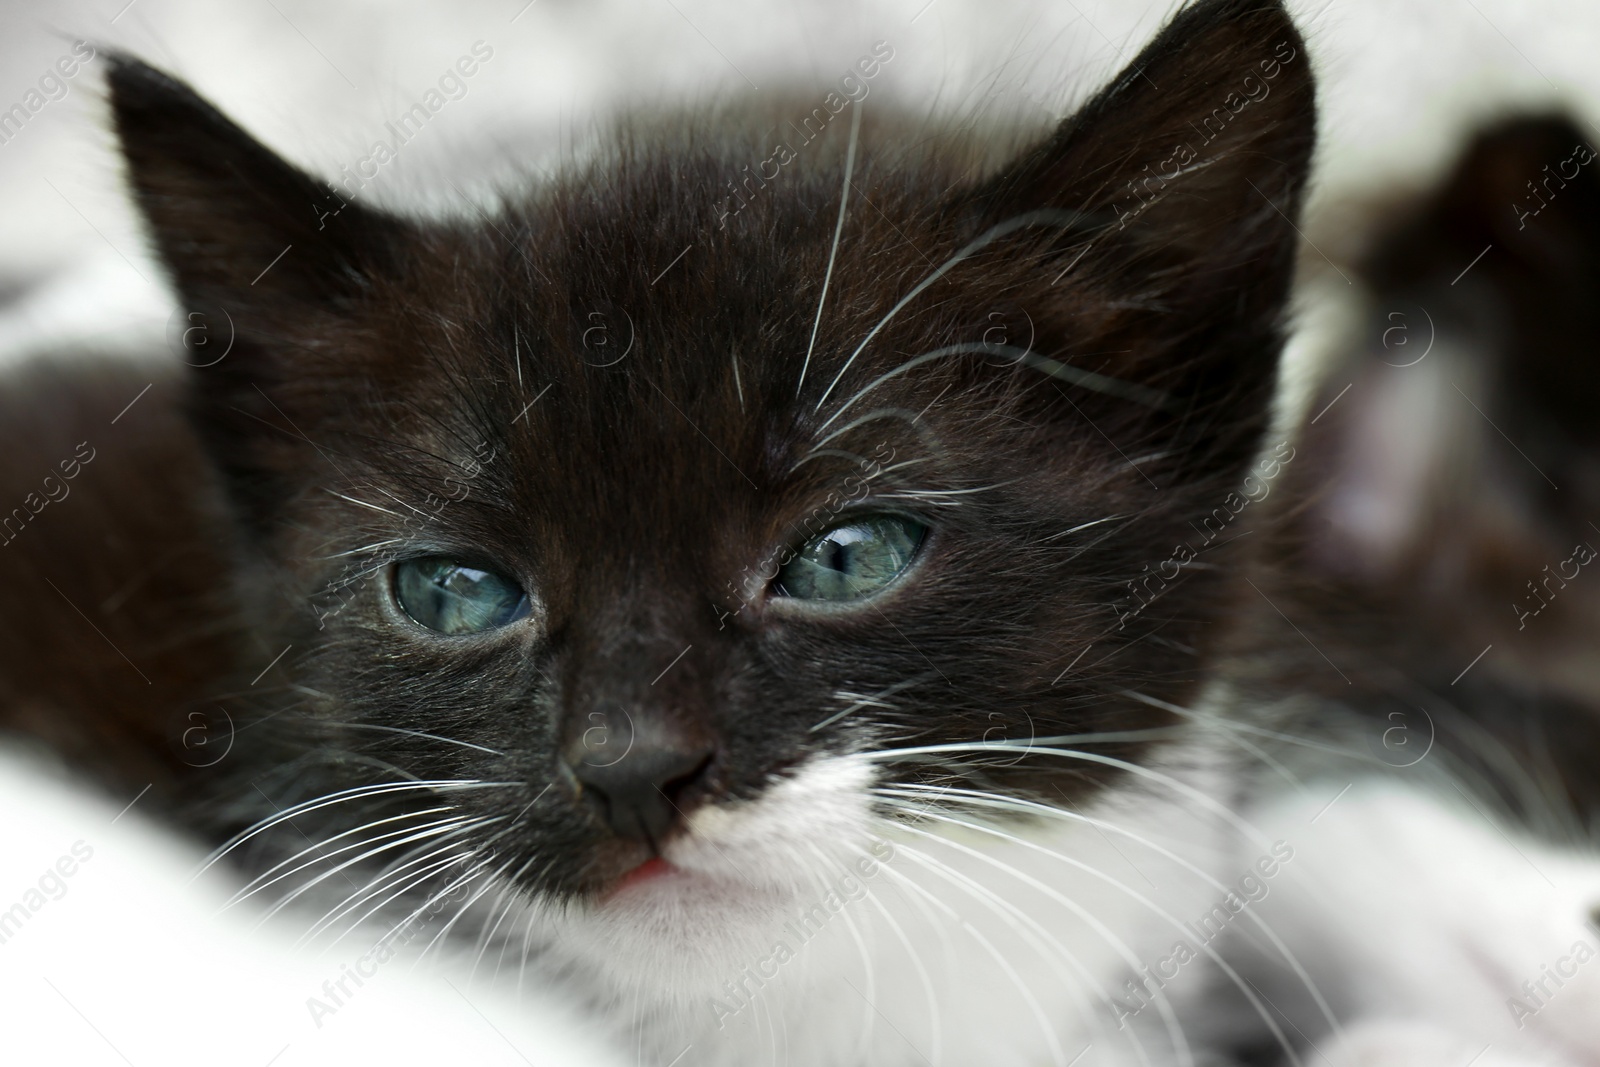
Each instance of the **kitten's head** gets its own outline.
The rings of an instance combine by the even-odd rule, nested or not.
[[[1600,674],[1593,648],[1600,628],[1600,582],[1592,573],[1600,551],[1600,420],[1594,413],[1600,370],[1593,341],[1600,320],[1600,178],[1592,134],[1563,113],[1504,115],[1476,132],[1435,187],[1396,197],[1376,222],[1362,227],[1365,246],[1353,263],[1352,338],[1325,372],[1284,498],[1294,510],[1274,539],[1267,579],[1285,579],[1280,604],[1315,638],[1314,650],[1299,633],[1267,643],[1269,670],[1300,696],[1313,687],[1385,723],[1361,728],[1386,763],[1408,767],[1421,746],[1400,752],[1407,730],[1382,730],[1413,715],[1414,736],[1439,734],[1441,752],[1454,750],[1500,788],[1525,823],[1550,822],[1565,833],[1573,810],[1593,824],[1600,805],[1593,768],[1600,737]]]
[[[1015,156],[823,93],[632,128],[550,182],[446,222],[396,217],[295,170],[176,81],[128,58],[113,64],[112,103],[133,189],[186,310],[232,336],[225,357],[193,353],[193,416],[230,489],[253,600],[287,652],[277,704],[309,754],[260,781],[277,802],[379,783],[402,812],[448,811],[439,856],[476,855],[531,894],[596,908],[661,890],[626,878],[659,855],[686,901],[715,884],[787,893],[823,853],[849,858],[898,812],[947,789],[1078,802],[1117,780],[1174,722],[1152,703],[1192,697],[1230,597],[1223,541],[1202,524],[1236,495],[1268,419],[1314,122],[1310,69],[1301,40],[1277,3],[1209,2],[1190,7],[1083,110]]]
[[[1496,662],[1531,683],[1600,705],[1600,679],[1591,650],[1600,619],[1600,584],[1582,577],[1600,541],[1600,421],[1593,412],[1600,371],[1592,343],[1600,322],[1600,176],[1591,134],[1562,114],[1509,115],[1477,132],[1438,187],[1399,203],[1372,233],[1354,272],[1361,283],[1360,341],[1330,368],[1305,439],[1306,512],[1300,517],[1298,572],[1322,573],[1377,606],[1374,616],[1404,620],[1418,647],[1442,655],[1448,680],[1471,655],[1493,643]]]

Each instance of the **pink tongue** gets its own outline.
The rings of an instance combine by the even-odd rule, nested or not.
[[[670,873],[673,868],[664,860],[658,857],[647,861],[623,876],[617,885],[615,891],[620,891]]]

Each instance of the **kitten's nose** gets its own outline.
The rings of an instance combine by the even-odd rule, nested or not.
[[[621,837],[646,841],[655,847],[680,815],[679,800],[687,789],[702,777],[713,756],[710,751],[637,744],[613,764],[582,759],[572,761],[570,765],[590,803],[596,805],[612,830]]]

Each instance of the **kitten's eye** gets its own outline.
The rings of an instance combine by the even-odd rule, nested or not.
[[[802,545],[795,557],[780,569],[774,582],[779,595],[802,600],[847,601],[868,597],[889,585],[909,566],[928,529],[924,524],[902,516],[882,515],[858,519],[833,527]]]
[[[407,615],[421,626],[441,633],[454,635],[475,633],[502,627],[525,617],[531,612],[528,595],[513,582],[492,572],[468,567],[444,557],[428,557],[400,562],[395,569],[394,588],[396,598]]]

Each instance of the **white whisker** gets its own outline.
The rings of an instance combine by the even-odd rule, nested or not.
[[[854,104],[838,217],[810,341],[797,384],[796,397],[801,394],[809,364],[813,355],[825,303],[846,216],[846,212],[858,142],[862,109],[861,101]]]
[[[416,887],[441,872],[461,864],[473,856],[470,845],[460,840],[450,840],[445,844],[377,876],[366,885],[334,906],[301,937],[296,944],[305,944],[358,908],[399,884],[397,889],[352,922],[347,929],[324,948],[324,953],[330,951],[352,933],[363,928],[369,919],[381,912],[393,901],[409,893]]]
[[[327,847],[347,837],[391,823],[408,820],[430,814],[438,814],[454,810],[447,805],[393,816],[369,822],[331,837],[312,843],[258,875],[225,902],[224,909],[231,907],[282,880],[341,853],[393,837],[397,837],[433,826],[444,825],[459,821],[459,817],[452,817],[419,827],[408,827],[360,840],[330,851],[324,851]],[[313,852],[314,858],[275,877],[274,873]]]
[[[880,375],[844,403],[818,427],[820,433],[862,398],[884,383],[927,363],[952,356],[977,353],[1009,357],[1018,364],[1036,369],[1080,387],[1159,409],[1170,406],[1170,398],[1164,393],[1096,373],[1069,366],[1014,346],[981,342],[965,342],[944,346],[919,355]]]
[[[1034,544],[1042,544],[1080,532],[1098,525],[1125,517],[1121,515],[1111,515],[1103,518],[1094,520],[1048,536]]]
[[[912,686],[930,681],[934,675],[930,671],[925,673],[893,684],[878,692],[869,696],[843,690],[837,691],[834,697],[855,701],[847,707],[810,727],[809,732],[815,732],[836,722],[861,708],[870,706],[889,709],[894,706],[884,702],[883,698],[892,695]]]
[[[326,487],[322,487],[324,492],[356,505],[398,518],[398,514],[384,507],[354,498]]]
[[[338,864],[302,885],[284,897],[263,916],[259,923],[264,924],[295,901],[335,874],[340,874],[366,859],[401,846],[442,836],[453,836],[466,826],[467,820],[453,820],[445,825],[412,834],[408,837],[378,847]]]
[[[371,723],[349,722],[340,722],[340,728],[368,729],[445,742],[499,757],[507,755],[499,750],[435,734]]]
[[[1158,843],[1115,823],[1034,801],[1001,796],[975,790],[941,787],[936,794],[940,797],[954,796],[956,803],[1076,822],[1116,833],[1180,866],[1219,893],[1231,892],[1231,888],[1197,865]],[[1248,918],[1268,940],[1301,982],[1335,1033],[1341,1030],[1336,1015],[1302,964],[1264,918],[1249,909],[1245,909]],[[877,791],[919,797],[933,791],[928,787],[909,784],[897,787],[880,787]],[[1040,848],[1069,865],[1083,867],[1077,861]],[[1000,835],[1031,848],[1040,847],[1007,835]],[[1092,868],[1082,867],[1097,878],[1104,874]]]
[[[993,942],[971,923],[963,923],[963,931],[971,936],[995,962],[1017,988],[1019,995],[1032,1013],[1055,1063],[1064,1065],[1065,1059],[1057,1035],[1032,990],[1005,955],[994,946]],[[948,866],[903,843],[896,850],[984,903],[1026,943],[1027,939],[1017,916],[1027,921],[1018,910],[951,870]],[[1057,941],[1063,959],[1078,969],[1086,984],[1095,984],[1079,959]],[[1093,1024],[1095,1014],[1079,1001],[1077,985],[1068,980],[1063,984],[1076,1003],[1085,1020]],[[883,869],[923,894],[929,892],[902,873],[885,864]],[[1041,951],[1041,958],[1055,970],[1054,960]],[[1055,940],[1041,927],[1038,932],[1046,939]],[[1016,915],[1007,915],[1007,908]]]
[[[997,829],[943,815],[929,815],[935,819],[997,836],[1012,843],[1033,849],[1099,878],[1142,905],[1182,934],[1188,930],[1179,919],[1137,891],[1093,867]],[[1200,941],[1198,947],[1230,980],[1251,1004],[1294,1066],[1301,1067],[1300,1061],[1291,1044],[1266,1006],[1248,983],[1206,942]],[[997,860],[940,837],[942,843],[1004,868]],[[1012,869],[1012,875],[1030,882],[1036,881]],[[1154,1002],[1159,1009],[1166,999],[1158,996]],[[1329,1020],[1337,1031],[1339,1026],[1329,1014]],[[912,830],[930,837],[937,837],[928,832]],[[1047,891],[1042,882],[1034,887]]]
[[[316,557],[323,560],[329,560],[357,556],[368,555],[380,549],[404,543],[403,539],[396,538],[376,542],[325,556]]]
[[[210,855],[191,879],[197,878],[236,848],[263,832],[303,814],[330,806],[392,793],[424,789],[440,791],[456,789],[495,788],[516,787],[518,782],[487,782],[471,779],[447,779],[443,780],[420,780],[412,782],[389,782],[354,787],[319,796],[278,811],[236,835]]]
[[[999,238],[1029,226],[1047,224],[1065,227],[1080,223],[1085,217],[1081,213],[1054,209],[1045,209],[1021,214],[992,227],[953,254],[945,263],[928,275],[895,304],[890,310],[867,334],[853,352],[818,401],[814,410],[819,411],[834,389],[862,352],[885,326],[910,302],[961,262]]]
[[[480,859],[464,873],[450,882],[442,889],[430,895],[416,908],[412,911],[379,940],[380,944],[387,940],[411,924],[435,903],[443,899],[457,888],[468,883],[493,861],[494,857],[491,855]],[[465,855],[453,862],[464,862],[478,855],[479,849],[469,848]],[[391,896],[385,905],[395,897]]]
[[[483,886],[461,905],[456,912],[435,935],[419,954],[419,961],[429,953],[446,936],[456,923],[468,914],[474,904],[490,891],[499,886],[499,879],[515,861],[510,859],[486,878]]]
[[[936,992],[929,974],[919,952],[887,906],[869,889],[864,895],[875,907],[906,953],[923,988],[928,1010],[929,1029],[932,1048],[928,1057],[931,1067],[939,1067],[942,1061],[942,1022]],[[857,848],[856,853],[861,856],[868,856],[867,851]]]
[[[1260,830],[1231,808],[1200,790],[1174,777],[1136,763],[1103,755],[1045,746],[1033,743],[1022,745],[1009,742],[984,742],[980,741],[912,747],[863,753],[869,759],[903,759],[916,756],[950,754],[964,752],[1014,752],[1023,754],[1056,756],[1116,768],[1166,786],[1221,817],[1244,837],[1264,849],[1270,848],[1271,843]]]
[[[908,831],[929,838],[988,864],[1028,885],[1073,913],[1102,938],[1110,949],[1136,973],[1142,962],[1132,951],[1125,941],[1078,902],[998,859],[930,832],[907,827]],[[1155,1005],[1172,1042],[1175,1053],[1183,1067],[1194,1067],[1192,1056],[1178,1019],[1164,998],[1159,998]],[[1112,1000],[1103,985],[1084,972],[1084,979],[1099,992],[1109,1008]],[[965,825],[948,816],[928,813],[928,818]],[[1105,875],[1104,880],[1115,888],[1122,889],[1121,884]],[[1074,865],[1098,874],[1092,867],[1075,861]],[[1039,846],[1046,855],[1057,855]],[[1008,835],[998,834],[1007,840],[1015,840]],[[1037,921],[1029,920],[1030,925],[1038,926]],[[972,826],[976,829],[989,829],[985,827]]]

